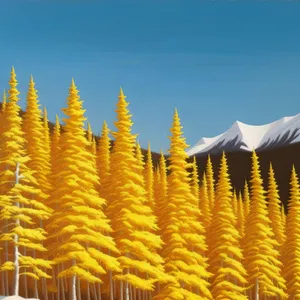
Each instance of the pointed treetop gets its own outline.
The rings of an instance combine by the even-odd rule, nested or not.
[[[12,76],[14,74],[15,76],[15,70],[13,65],[11,71]]]
[[[73,77],[72,76],[71,86],[76,88],[75,82]]]
[[[87,130],[91,132],[92,131],[91,127],[90,122],[87,122]]]
[[[47,111],[46,106],[44,106],[43,113],[45,119],[49,118],[48,117],[48,115]]]
[[[148,142],[148,152],[152,153],[151,152],[151,149],[150,142]]]
[[[30,78],[30,83],[34,83],[33,75],[31,73]]]
[[[56,113],[56,125],[59,124],[59,117]]]
[[[120,87],[119,99],[125,99],[128,97],[124,95],[122,87]]]

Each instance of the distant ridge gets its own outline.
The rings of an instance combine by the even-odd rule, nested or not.
[[[188,156],[206,154],[218,154],[224,152],[231,152],[244,151],[249,152],[254,149],[258,151],[281,147],[300,142],[300,114],[289,117],[285,117],[268,124],[255,126],[246,124],[239,121],[237,121],[225,132],[213,138],[202,138],[192,147],[187,150]]]

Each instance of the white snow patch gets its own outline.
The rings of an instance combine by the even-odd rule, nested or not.
[[[247,146],[242,145],[239,150],[251,151],[258,148],[263,145],[267,145],[272,143],[276,143],[283,135],[289,131],[292,132],[297,129],[298,129],[300,133],[300,114],[295,116],[285,117],[271,123],[263,125],[250,125],[237,121],[225,132],[215,137],[207,138],[202,138],[192,147],[187,150],[187,154],[190,156],[203,152],[208,152],[218,145],[220,148],[230,142],[236,139],[235,143],[242,143]],[[300,142],[300,136],[296,138],[290,143]]]

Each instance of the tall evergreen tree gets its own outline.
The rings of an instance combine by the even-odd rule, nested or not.
[[[162,266],[163,260],[156,252],[161,246],[161,239],[155,232],[157,229],[156,220],[150,207],[147,202],[143,176],[136,172],[138,161],[134,154],[135,142],[136,136],[131,133],[131,128],[133,123],[127,107],[128,104],[121,88],[117,108],[117,121],[114,123],[117,129],[113,134],[115,139],[111,157],[111,175],[108,213],[112,220],[112,225],[117,246],[121,253],[118,259],[123,270],[122,275],[115,275],[114,278],[120,282],[119,295],[118,299],[123,299],[124,292],[129,290],[131,285],[136,290],[154,291],[154,283],[164,280],[164,272]],[[125,281],[125,290],[123,283]]]
[[[271,221],[271,225],[276,239],[280,246],[284,243],[285,239],[284,229],[282,221],[281,210],[281,201],[279,197],[278,186],[276,182],[275,175],[273,168],[271,163],[270,162],[269,175],[269,181],[267,197],[268,201],[268,207],[269,217]]]
[[[246,180],[245,181],[243,194],[244,208],[244,213],[245,221],[247,217],[248,217],[250,209],[250,197],[248,184]]]
[[[210,208],[210,204],[208,196],[208,190],[206,176],[205,171],[203,174],[201,183],[199,191],[199,195],[200,199],[199,200],[199,204],[200,210],[202,214],[202,221],[207,233],[208,233],[208,229],[210,225],[211,221],[211,217],[212,217]]]
[[[240,191],[237,201],[238,201],[237,210],[237,227],[240,233],[240,237],[243,238],[244,234],[245,225],[244,208],[242,197],[242,195]]]
[[[106,198],[107,194],[108,196],[109,183],[108,181],[110,177],[110,154],[111,146],[109,136],[109,130],[105,121],[104,121],[102,129],[101,136],[99,140],[99,144],[98,144],[96,160],[97,164],[98,172],[100,179],[100,187],[99,192],[101,196]]]
[[[154,197],[154,172],[153,167],[152,154],[150,144],[148,144],[147,155],[145,166],[144,174],[146,191],[146,196],[148,200],[150,206],[153,211],[154,209],[154,204],[155,206]]]
[[[232,200],[233,198],[231,185],[228,172],[228,168],[225,154],[223,153],[221,160],[221,163],[216,191],[214,206],[211,225],[209,231],[209,239],[208,237],[209,250],[208,254],[210,267],[209,270],[212,272],[213,276],[211,280],[211,287],[213,299],[230,299],[234,300],[239,299],[247,299],[244,293],[244,286],[247,282],[245,278],[247,274],[244,267],[241,262],[243,255],[240,245],[240,234],[236,227],[236,216],[233,211]]]
[[[275,238],[274,234],[271,227],[271,222],[268,216],[268,213],[265,196],[265,192],[263,188],[263,183],[260,172],[259,160],[254,150],[252,156],[251,185],[251,193],[250,212],[246,222],[244,242],[245,256],[245,264],[248,275],[248,280],[250,289],[249,293],[254,296],[254,299],[259,299],[260,296],[273,297],[278,296],[285,300],[287,296],[285,292],[285,281],[282,277],[282,265],[279,259],[279,251],[276,249],[279,245]]]
[[[214,185],[215,185],[214,175],[212,162],[211,161],[210,155],[208,155],[208,157],[206,167],[206,173],[207,179],[206,177],[207,184],[208,196],[210,204],[210,210],[212,211],[214,205],[215,189]]]
[[[105,200],[99,197],[95,187],[98,181],[97,173],[93,163],[95,158],[92,153],[88,150],[89,143],[85,136],[84,123],[85,119],[84,115],[84,111],[74,80],[72,80],[67,101],[67,108],[62,109],[66,116],[63,120],[65,122],[64,131],[61,137],[61,166],[58,175],[61,179],[57,182],[52,194],[52,198],[61,203],[59,207],[54,213],[51,218],[49,229],[53,243],[50,248],[53,259],[56,264],[62,264],[63,268],[58,275],[58,278],[71,278],[71,298],[76,300],[76,290],[77,278],[84,282],[93,283],[101,283],[100,275],[105,274],[107,270],[120,271],[117,260],[111,256],[106,254],[108,250],[115,254],[119,253],[112,238],[107,235],[112,231],[108,221],[103,212],[103,207],[105,204]]]
[[[290,183],[290,197],[288,205],[289,209],[287,219],[287,238],[286,242],[283,247],[283,251],[284,255],[283,259],[284,261],[284,277],[286,281],[287,288],[287,292],[289,296],[289,299],[300,299],[300,261],[299,257],[300,251],[300,188],[299,183],[298,176],[293,165]]]
[[[20,288],[20,275],[30,276],[36,279],[51,277],[43,269],[51,269],[51,262],[40,258],[36,259],[31,253],[48,251],[42,244],[45,239],[46,234],[37,220],[43,220],[48,218],[51,212],[44,204],[37,199],[37,196],[42,195],[42,191],[38,188],[38,183],[33,175],[33,171],[28,167],[29,163],[29,157],[25,149],[25,141],[24,134],[22,130],[22,120],[20,116],[19,96],[18,85],[14,68],[12,68],[11,75],[9,83],[10,87],[8,91],[8,102],[5,109],[3,124],[3,130],[0,139],[0,213],[1,219],[7,221],[6,231],[0,235],[0,244],[7,242],[14,248],[13,261],[7,260],[1,267],[1,271],[14,271],[14,280],[13,295],[19,295]],[[26,255],[20,255],[20,247],[26,248]],[[5,247],[7,252],[9,248]]]
[[[209,290],[208,279],[210,275],[207,271],[207,259],[203,256],[207,248],[204,227],[199,221],[200,215],[197,198],[191,192],[189,173],[187,169],[190,165],[186,162],[188,157],[185,151],[187,147],[180,122],[177,110],[176,109],[173,119],[170,138],[171,142],[169,153],[170,167],[167,212],[165,216],[165,223],[163,235],[165,245],[163,251],[163,255],[166,262],[165,266],[167,273],[174,277],[178,283],[170,283],[165,286],[158,295],[157,299],[213,299]]]

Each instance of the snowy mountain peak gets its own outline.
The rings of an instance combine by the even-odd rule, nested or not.
[[[212,138],[202,138],[192,147],[188,149],[187,153],[191,156],[197,154],[215,153],[239,151],[245,151],[260,150],[277,147],[300,142],[300,114],[297,115],[283,118],[271,123],[263,125],[251,125],[238,121],[234,122],[232,126],[224,133]]]

